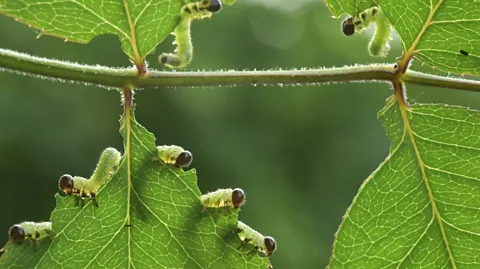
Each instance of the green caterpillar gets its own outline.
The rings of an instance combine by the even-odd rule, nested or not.
[[[240,207],[244,204],[246,200],[246,196],[243,190],[239,188],[233,189],[228,189],[220,189],[214,192],[212,192],[202,195],[200,198],[203,207],[202,211],[204,211],[208,208],[215,207],[213,208],[224,207],[231,207],[235,209]]]
[[[274,253],[277,247],[275,241],[272,237],[268,236],[264,236],[250,227],[244,223],[238,220],[238,224],[235,233],[237,233],[240,239],[245,243],[249,243],[255,246],[254,250],[260,251],[262,253],[266,256],[269,257]]]
[[[342,23],[342,30],[344,34],[344,35],[349,36],[353,35],[355,32],[360,32],[364,30],[369,27],[371,23],[375,22],[377,14],[379,10],[379,8],[377,7],[373,7],[359,13],[358,15],[354,17],[352,16],[345,19]]]
[[[379,7],[373,7],[359,13],[356,17],[351,16],[345,19],[342,23],[342,31],[346,36],[350,36],[357,32],[361,32],[369,27],[371,23],[376,23],[376,31],[372,39],[369,44],[369,53],[373,56],[380,57],[384,57],[388,54],[389,46],[390,37],[392,28],[389,21],[382,12]]]
[[[13,225],[9,230],[9,236],[15,243],[22,244],[26,240],[39,240],[47,237],[51,237],[52,233],[52,222],[21,222],[23,223]]]
[[[84,199],[90,198],[97,208],[98,204],[96,200],[96,193],[100,187],[106,183],[115,173],[118,168],[121,157],[120,152],[114,148],[107,148],[102,153],[96,168],[89,180],[78,176],[73,177],[68,174],[62,176],[59,181],[60,190],[67,195],[75,195],[77,200],[81,200],[83,207],[84,203]]]
[[[193,57],[193,47],[190,32],[191,20],[198,19],[210,18],[212,14],[220,11],[222,4],[220,0],[205,0],[203,1],[185,4],[181,9],[180,16],[181,14],[181,20],[172,33],[175,37],[174,45],[178,45],[174,53],[162,53],[159,57],[159,61],[161,64],[170,68],[182,68],[188,65],[191,61]],[[228,3],[233,5],[234,0],[229,0]]]
[[[172,164],[176,166],[177,167],[185,168],[189,167],[193,160],[193,156],[191,152],[187,151],[182,148],[178,146],[173,145],[169,146],[166,145],[162,146],[158,146],[157,149],[157,158],[161,160],[165,163],[168,164]]]

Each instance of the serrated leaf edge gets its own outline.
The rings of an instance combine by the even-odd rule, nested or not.
[[[327,266],[329,269],[335,257],[335,250],[339,232],[342,228],[345,221],[349,216],[350,211],[355,204],[357,199],[360,195],[367,184],[373,179],[376,174],[390,159],[404,143],[408,133],[408,135],[413,147],[418,164],[420,168],[422,179],[428,194],[429,201],[433,211],[433,215],[428,226],[399,263],[397,267],[398,269],[406,258],[412,252],[416,245],[423,237],[432,223],[436,220],[442,235],[442,239],[446,248],[452,268],[456,269],[457,268],[443,225],[443,219],[438,209],[425,171],[425,167],[416,143],[413,130],[410,124],[408,113],[411,109],[408,105],[403,102],[403,96],[396,94],[394,98],[393,95],[387,102],[386,106],[378,113],[381,115],[387,111],[393,106],[398,104],[404,126],[403,134],[400,141],[387,157],[364,182],[359,189],[359,190],[345,214],[342,218],[342,221],[335,235],[331,258]],[[403,83],[395,83],[394,86],[396,89],[403,88]],[[398,90],[395,92],[403,92]]]

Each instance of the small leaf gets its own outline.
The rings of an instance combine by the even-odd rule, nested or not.
[[[427,64],[441,70],[461,74],[467,74],[480,75],[480,1],[417,0],[406,1],[388,0],[378,1],[384,14],[390,21],[402,40],[404,51],[407,56],[414,55]],[[375,5],[372,1],[342,0],[325,0],[335,17],[346,13],[352,15],[356,15],[360,11]],[[461,51],[467,52],[467,55]]]
[[[53,231],[56,237],[52,240],[40,240],[38,245],[28,244],[19,245],[9,240],[6,251],[0,259],[0,268],[138,268],[268,268],[269,263],[268,258],[262,258],[255,252],[248,254],[253,246],[237,249],[242,243],[234,232],[237,225],[239,209],[223,209],[202,211],[195,169],[185,172],[181,169],[166,165],[155,159],[156,153],[155,137],[135,121],[133,112],[121,121],[125,150],[118,172],[97,194],[98,207],[94,207],[90,201],[82,208],[74,206],[74,198],[56,196],[57,206],[52,214]],[[57,184],[56,180],[52,180],[50,184]]]
[[[0,0],[0,13],[13,17],[40,30],[40,36],[45,34],[63,38],[73,42],[87,43],[97,36],[104,34],[114,34],[119,37],[124,51],[132,60],[139,61],[154,50],[157,45],[173,30],[179,19],[181,0],[175,0],[151,1],[141,0],[87,1],[83,0],[68,0],[64,1],[52,0]]]
[[[392,143],[390,154],[377,170],[365,181],[345,216],[337,234],[329,268],[477,268],[479,263],[478,256],[480,252],[480,159],[480,112],[460,107],[451,107],[444,105],[415,105],[408,107],[399,105],[392,97],[379,115]]]
[[[366,9],[367,9],[376,5],[374,0],[357,1],[355,0],[326,0],[327,6],[330,10],[332,14],[336,16],[340,16],[344,14],[355,15]]]

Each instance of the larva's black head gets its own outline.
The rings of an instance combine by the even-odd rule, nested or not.
[[[349,36],[353,35],[355,32],[354,18],[352,17],[348,17],[350,18],[346,18],[342,23],[342,30],[344,34],[344,35]]]
[[[268,257],[271,256],[276,249],[276,244],[275,240],[271,237],[270,236],[266,236],[264,239],[265,248],[266,254]]]
[[[188,151],[183,151],[177,158],[175,162],[175,165],[179,167],[185,168],[189,167],[193,160],[193,155]]]
[[[73,178],[71,175],[65,174],[60,178],[59,183],[60,190],[64,193],[68,195],[72,194],[74,187],[74,183]]]
[[[221,10],[221,7],[222,5],[220,0],[212,0],[210,4],[210,5],[207,6],[207,10],[213,13],[215,13]]]
[[[11,227],[9,231],[9,235],[12,240],[20,244],[24,242],[25,238],[25,233],[22,227],[18,224],[16,224]]]
[[[163,66],[164,65],[167,63],[168,59],[169,58],[165,55],[162,55],[160,58],[160,62]]]
[[[246,199],[246,196],[243,190],[239,188],[237,188],[233,190],[232,195],[232,203],[234,208],[238,208],[244,204]]]

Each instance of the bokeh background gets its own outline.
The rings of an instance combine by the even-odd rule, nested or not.
[[[228,187],[242,187],[246,192],[249,200],[240,213],[240,219],[265,234],[273,236],[278,241],[278,250],[271,260],[276,269],[293,268],[324,268],[328,262],[335,233],[343,215],[362,183],[388,154],[389,142],[376,115],[392,92],[388,84],[361,83],[337,85],[282,87],[219,87],[164,89],[150,89],[136,93],[137,120],[156,135],[158,144],[177,144],[193,152],[195,157],[193,167],[197,169],[199,186],[203,192]],[[13,224],[28,220],[37,221],[48,220],[53,209],[58,177],[65,173],[88,176],[94,168],[101,150],[108,146],[123,148],[118,131],[121,105],[118,92],[83,85],[65,84],[0,72],[0,245],[7,241],[7,230]],[[334,20],[322,0],[241,0],[232,7],[227,7],[212,19],[193,23],[193,36],[196,56],[189,69],[258,69],[344,66],[357,63],[394,62],[401,54],[401,43],[398,37],[393,40],[390,55],[385,59],[372,59],[366,51],[372,30],[352,37],[344,37],[340,30],[341,20]],[[130,64],[121,50],[116,36],[100,36],[87,45],[66,43],[59,39],[45,36],[35,41],[36,31],[7,17],[0,16],[0,47],[40,56],[84,63],[126,67]],[[478,94],[431,88],[409,86],[410,102],[443,102],[480,108]],[[156,59],[160,52],[173,50],[169,36],[148,59],[152,68],[161,68]],[[412,67],[432,72],[430,67],[422,67],[416,61]]]

